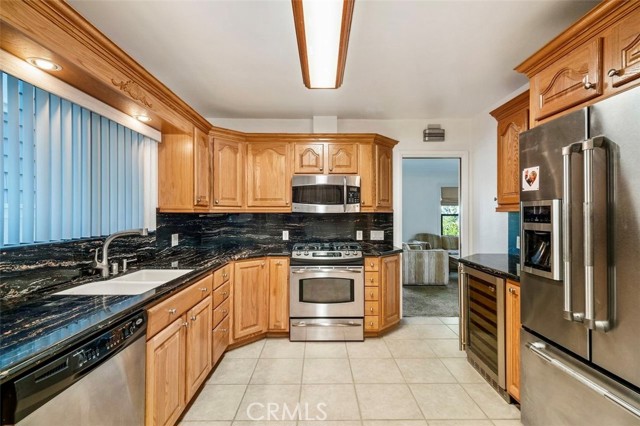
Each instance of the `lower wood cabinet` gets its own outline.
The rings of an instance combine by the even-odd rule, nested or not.
[[[279,332],[289,330],[289,258],[281,257],[283,258],[269,258],[269,310],[268,331]]]
[[[224,353],[229,345],[231,332],[230,327],[230,317],[228,316],[223,320],[214,328],[213,333],[213,365],[217,362]]]
[[[269,294],[268,271],[265,258],[255,260],[239,261],[234,264],[233,289],[233,342],[253,335],[266,332],[268,325]]]
[[[520,288],[519,283],[508,280],[506,288],[505,308],[506,322],[506,366],[507,372],[506,377],[508,393],[519,402],[520,398],[520,331],[521,327],[520,310]]]
[[[214,287],[213,294],[213,315],[212,332],[213,336],[212,361],[212,365],[216,364],[228,347],[230,339],[231,286],[232,288],[233,263],[230,263],[217,270],[213,274]]]
[[[162,328],[158,330],[148,328],[146,355],[146,397],[145,424],[150,426],[175,424],[188,402],[206,378],[212,367],[212,339],[211,326],[212,322],[211,299],[212,276],[210,275],[177,294],[159,303],[148,310],[149,323]],[[195,294],[200,294],[197,302],[184,309],[185,301],[191,301]]]
[[[400,287],[400,254],[377,258],[379,257],[369,257],[365,258],[365,332],[370,332],[375,333],[383,330],[398,323],[400,319],[400,300],[401,296]]]

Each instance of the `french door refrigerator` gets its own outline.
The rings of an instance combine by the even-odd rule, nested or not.
[[[521,200],[521,318],[523,326],[521,344],[521,399],[523,425],[640,425],[640,88],[636,88],[531,129],[520,135]]]

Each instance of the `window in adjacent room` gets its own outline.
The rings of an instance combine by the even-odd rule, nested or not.
[[[459,236],[459,204],[458,199],[459,187],[441,187],[441,235],[455,236]]]

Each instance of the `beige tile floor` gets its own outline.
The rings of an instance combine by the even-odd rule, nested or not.
[[[371,338],[361,342],[336,343],[332,342],[291,343],[286,339],[266,339],[228,352],[182,420],[181,426],[257,426],[266,424],[276,426],[521,426],[518,408],[504,402],[498,395],[466,361],[464,352],[458,351],[457,318],[414,317],[403,320],[399,328],[381,338]]]

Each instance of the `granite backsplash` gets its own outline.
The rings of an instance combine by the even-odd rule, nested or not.
[[[114,240],[110,248],[110,261],[135,258],[140,262],[146,262],[161,253],[163,258],[174,256],[178,259],[183,251],[196,249],[202,253],[218,254],[222,252],[234,252],[241,247],[267,253],[289,252],[293,243],[317,241],[355,241],[356,231],[361,229],[364,235],[363,248],[370,250],[391,246],[393,242],[393,213],[314,214],[294,213],[288,214],[270,213],[194,214],[181,214],[159,213],[157,217],[157,229],[147,237],[130,236]],[[11,299],[23,296],[37,297],[39,293],[49,293],[61,286],[84,275],[92,274],[91,265],[95,249],[102,245],[104,238],[90,239],[4,248],[0,250],[0,299]],[[369,233],[373,230],[384,231],[384,240],[371,242]],[[171,235],[178,233],[179,244],[171,248]],[[289,241],[282,241],[282,230],[289,230]]]

